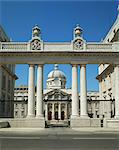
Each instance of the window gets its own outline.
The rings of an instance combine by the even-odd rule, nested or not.
[[[18,106],[18,104],[15,104],[16,109]]]
[[[21,111],[21,116],[24,117],[24,111]]]
[[[3,75],[2,84],[2,89],[6,89],[6,77],[7,76]]]
[[[18,117],[18,111],[15,111],[15,117]]]
[[[97,118],[99,118],[99,115],[97,115]]]
[[[10,92],[10,80],[8,80],[8,92]]]
[[[24,108],[24,104],[21,104],[21,108]]]
[[[98,103],[96,101],[95,105],[96,109],[98,107]]]

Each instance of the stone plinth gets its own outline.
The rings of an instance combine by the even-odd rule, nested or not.
[[[39,119],[33,118],[28,118],[30,119],[26,118],[22,118],[18,119],[9,119],[8,121],[10,125],[10,127],[17,128],[44,128],[45,126],[45,122],[44,118],[37,118]]]
[[[80,118],[76,119],[72,118],[70,123],[71,127],[71,128],[75,128],[86,127],[101,127],[101,120],[98,118]]]
[[[0,121],[0,128],[5,128],[9,127],[9,122],[7,121]]]
[[[91,127],[101,127],[101,119],[99,118],[92,118],[90,119]]]
[[[114,119],[109,119],[105,120],[105,124],[104,125],[105,127],[114,128],[119,128],[119,119],[118,119],[112,118]]]
[[[79,119],[72,118],[70,122],[71,128],[75,128],[84,127],[90,127],[90,118],[86,119],[88,118],[77,118]]]

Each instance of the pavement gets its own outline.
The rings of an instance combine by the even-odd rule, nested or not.
[[[119,150],[119,129],[117,128],[112,129],[102,128],[79,128],[75,129],[67,128],[48,128],[44,129],[36,128],[1,128],[0,131],[0,150]]]
[[[119,128],[73,128],[75,129],[67,128],[44,128],[46,129],[40,128],[1,128],[0,131],[0,138],[13,137],[34,137],[47,138],[53,135],[53,136],[57,137],[62,136],[66,136],[70,137],[70,135],[90,135],[94,136],[97,135],[101,136],[101,135],[103,136],[104,134],[108,136],[108,135],[112,135],[116,136],[117,139],[119,136]]]

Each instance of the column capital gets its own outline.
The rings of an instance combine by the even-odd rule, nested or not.
[[[78,64],[71,64],[72,67],[78,67]]]
[[[27,64],[31,67],[34,67],[36,65],[34,64]]]
[[[38,67],[43,67],[44,64],[37,64]]]
[[[80,67],[86,67],[86,64],[80,64]]]

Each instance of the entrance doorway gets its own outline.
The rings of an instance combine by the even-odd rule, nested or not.
[[[48,120],[52,120],[52,112],[50,110],[48,113]]]
[[[61,120],[64,120],[65,112],[63,110],[61,113]]]
[[[56,111],[55,114],[55,120],[58,120],[58,111]]]

